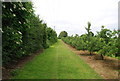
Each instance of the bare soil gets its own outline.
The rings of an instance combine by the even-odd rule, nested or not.
[[[39,50],[37,51],[33,54],[32,54],[29,56],[27,56],[19,60],[15,63],[10,64],[9,66],[5,68],[6,67],[2,67],[2,79],[4,80],[5,79],[9,79],[12,75],[11,76],[11,71],[16,70],[14,69],[18,69],[22,67],[28,62],[32,60],[33,58],[39,54],[40,54],[44,51],[43,50]]]
[[[73,47],[65,43],[65,45],[67,45],[70,49],[72,51],[76,54],[82,59],[92,68],[100,75],[105,79],[120,79],[119,73],[120,74],[118,71],[119,69],[120,71],[120,60],[113,58],[105,56],[104,55],[104,60],[96,60],[96,57],[100,57],[98,54],[94,53],[91,55],[90,54],[88,51],[77,50]]]

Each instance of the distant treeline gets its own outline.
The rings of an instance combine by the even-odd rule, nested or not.
[[[88,33],[83,34],[80,36],[76,34],[76,36],[74,36],[62,37],[62,40],[68,44],[72,45],[74,47],[79,50],[88,50],[92,56],[92,52],[97,52],[99,55],[100,53],[103,59],[104,54],[106,56],[116,57],[119,58],[120,54],[119,49],[120,45],[119,42],[119,38],[118,34],[119,36],[119,31],[117,30],[111,31],[111,30],[106,28],[103,26],[101,27],[101,31],[98,31],[96,35],[94,35],[93,31],[92,33],[90,26],[91,28],[91,24],[92,23],[88,22],[88,27],[85,28],[87,32]]]
[[[3,66],[7,66],[9,64],[13,62],[15,62],[19,59],[23,57],[27,56],[37,51],[38,50],[42,49],[47,48],[51,45],[57,41],[57,35],[55,31],[49,27],[47,27],[47,24],[42,21],[34,12],[32,2],[3,2],[2,5],[2,38],[3,43],[2,48],[2,52]]]

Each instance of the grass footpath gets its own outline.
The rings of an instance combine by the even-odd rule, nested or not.
[[[70,50],[61,40],[57,40],[59,41],[53,45],[49,48],[45,50],[44,51],[42,54],[40,54],[37,56],[32,60],[25,65],[25,66],[18,70],[17,71],[18,74],[15,76],[11,78],[14,79],[101,79],[101,76],[99,75],[91,68],[82,60],[75,54],[71,51]]]

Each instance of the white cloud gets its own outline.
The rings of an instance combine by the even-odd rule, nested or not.
[[[58,34],[63,30],[67,31],[70,34],[68,35],[75,34],[84,34],[82,33],[86,32],[84,28],[87,24],[88,21],[90,21],[92,25],[92,28],[93,32],[100,30],[101,26],[104,25],[108,28],[113,29],[117,29],[118,27],[117,20],[118,22],[118,1],[120,0],[32,0],[34,4],[35,8],[35,13],[40,15],[40,19],[41,17],[48,25],[49,26],[53,28],[55,27]]]

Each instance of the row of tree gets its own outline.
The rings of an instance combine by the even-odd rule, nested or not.
[[[99,30],[95,36],[93,32],[92,33],[90,26],[91,28],[91,24],[92,23],[88,22],[88,26],[86,27],[85,28],[87,32],[88,33],[83,34],[80,36],[79,37],[76,33],[76,36],[72,36],[64,37],[61,39],[68,44],[72,45],[74,47],[79,50],[88,50],[92,56],[92,52],[99,52],[97,53],[101,54],[102,60],[104,55],[113,57],[117,57],[120,56],[118,51],[120,50],[118,50],[119,46],[120,46],[118,41],[119,41],[118,31],[117,30],[111,31],[111,30],[106,28],[103,26],[102,25],[100,32]]]
[[[40,16],[35,15],[33,8],[32,2],[6,2],[8,3],[4,2],[2,4],[2,39],[3,43],[2,52],[3,66],[5,66],[11,63],[11,62],[15,62],[19,59],[26,56],[30,55],[38,50],[46,48],[50,47],[49,46],[57,41],[57,35],[55,31],[49,27],[47,27],[47,24],[42,21],[39,17]]]

